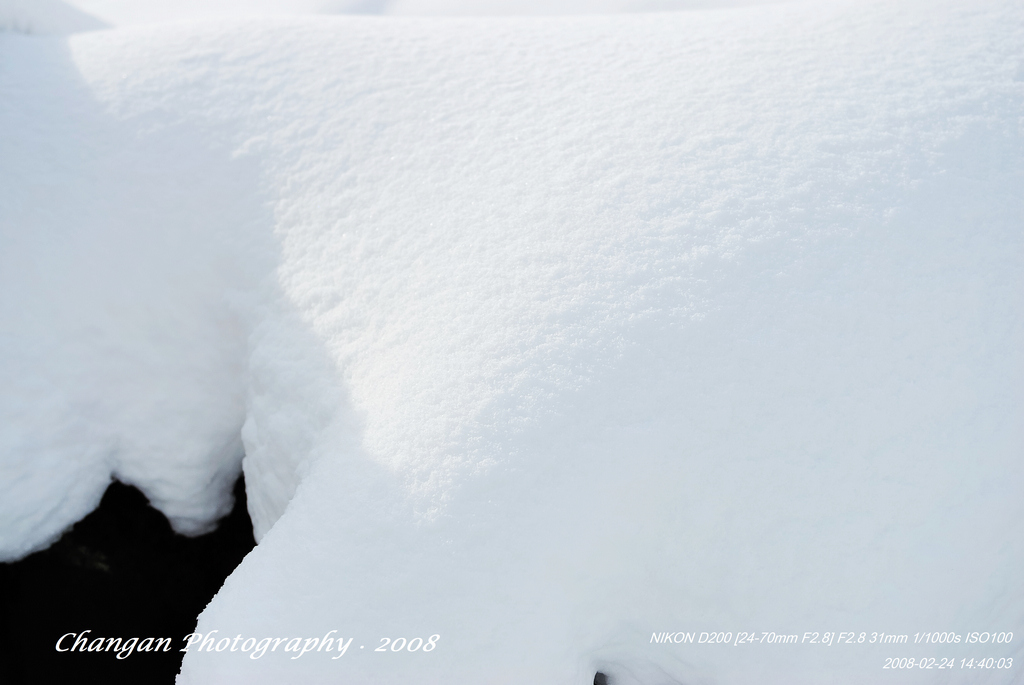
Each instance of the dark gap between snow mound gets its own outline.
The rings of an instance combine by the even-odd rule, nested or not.
[[[192,539],[174,533],[164,515],[151,507],[143,494],[135,488],[114,481],[108,488],[98,508],[75,525],[50,547],[14,563],[0,564],[0,683],[14,685],[25,683],[173,683],[181,665],[183,638],[194,629],[197,617],[241,560],[255,545],[245,497],[244,479],[240,477],[234,488],[235,506],[214,532]],[[106,652],[57,652],[55,646],[63,634],[87,631],[90,644],[95,637],[112,638],[171,638],[170,651],[135,651],[118,660],[113,649]],[[61,646],[71,647],[76,637],[67,637]]]

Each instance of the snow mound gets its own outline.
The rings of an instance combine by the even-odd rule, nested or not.
[[[139,487],[180,533],[199,534],[232,509],[231,489],[241,468],[248,324],[255,241],[231,242],[229,228],[243,229],[256,215],[252,175],[240,161],[226,167],[200,132],[173,120],[130,122],[110,114],[83,83],[63,41],[10,35],[0,38],[0,128],[19,134],[0,138],[0,340],[3,362],[0,366],[0,559],[14,559],[45,545],[96,506],[112,477]]]
[[[599,669],[614,683],[861,683],[875,680],[886,656],[980,657],[967,645],[712,645],[651,642],[663,632],[835,632],[1024,631],[1021,429],[1024,144],[1023,6],[1006,0],[778,6],[677,15],[542,19],[293,18],[235,24],[163,26],[78,35],[63,43],[0,38],[0,127],[27,134],[0,139],[2,348],[3,536],[8,555],[35,546],[86,509],[111,474],[139,485],[186,529],[215,519],[241,452],[258,544],[199,619],[198,632],[229,638],[286,638],[276,651],[188,651],[178,683],[587,683]],[[1006,670],[899,672],[900,683],[1005,683]],[[288,647],[332,632],[353,642],[343,656]],[[987,656],[1022,657],[1019,641]],[[439,635],[429,653],[404,646]]]
[[[0,32],[6,31],[27,34],[67,34],[104,28],[107,24],[90,14],[59,0],[0,0]]]

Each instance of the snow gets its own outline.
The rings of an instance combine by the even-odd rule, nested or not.
[[[146,124],[126,124],[110,117],[92,97],[59,39],[30,38],[14,35],[0,39],[1,127],[19,134],[0,139],[0,237],[0,313],[4,364],[0,364],[0,441],[4,473],[0,510],[0,557],[15,558],[45,545],[96,506],[112,476],[139,486],[180,532],[202,533],[231,508],[230,491],[240,469],[247,331],[244,322],[246,275],[259,261],[249,258],[251,248],[227,243],[220,226],[245,223],[254,210],[239,206],[238,190],[249,178],[238,168],[212,178],[196,175],[216,155],[182,127],[146,138]]]
[[[108,25],[91,14],[80,10],[74,6],[57,0],[0,0],[0,32],[16,32],[26,34],[67,34],[104,28]]]
[[[489,16],[606,14],[630,12],[660,12],[742,6],[772,3],[782,0],[67,0],[68,5],[115,26],[173,22],[222,20],[228,18],[294,15],[323,15],[352,14],[406,16]]]
[[[544,18],[271,17],[131,26],[58,38],[0,35],[0,129],[25,132],[0,138],[0,241],[2,552],[9,559],[42,545],[94,506],[111,475],[138,485],[181,531],[198,532],[222,514],[240,458],[258,544],[199,618],[197,632],[228,637],[354,637],[345,656],[269,651],[256,661],[239,652],[188,651],[178,683],[589,683],[600,669],[615,683],[870,683],[889,656],[979,656],[967,646],[651,645],[651,634],[666,631],[1024,631],[1021,590],[1022,286],[1024,11],[1016,1],[800,4],[656,15]],[[901,683],[1006,683],[1007,672],[911,670],[891,675]],[[375,653],[381,639],[437,636],[432,653]],[[988,656],[1022,657],[1018,642]]]

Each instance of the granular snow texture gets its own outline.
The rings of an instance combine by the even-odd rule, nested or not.
[[[197,631],[225,637],[354,637],[345,656],[277,650],[254,660],[241,651],[188,652],[178,683],[588,683],[600,669],[614,685],[677,683],[1008,683],[1015,671],[881,670],[885,657],[1022,657],[1019,640],[998,650],[967,645],[652,645],[661,631],[887,632],[1002,630],[1024,634],[1022,462],[1024,5],[1004,0],[919,2],[908,0],[609,17],[436,19],[320,17],[125,28],[51,39],[0,35],[0,129],[22,133],[0,137],[0,320],[4,320],[1,384],[3,550],[11,557],[41,545],[94,506],[111,474],[139,486],[180,530],[201,530],[225,511],[241,452],[258,544],[199,618]],[[441,635],[433,652],[374,652],[383,638],[424,638]]]

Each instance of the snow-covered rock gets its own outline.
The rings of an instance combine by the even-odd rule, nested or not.
[[[258,233],[252,231],[242,244],[230,238],[252,225],[259,211],[256,178],[244,161],[229,162],[199,127],[162,116],[147,121],[118,116],[95,96],[77,68],[64,38],[0,35],[0,148],[0,416],[0,559],[17,558],[48,543],[96,506],[112,476],[140,487],[181,533],[202,533],[231,508],[231,488],[241,468],[248,324],[244,319],[251,308]],[[118,80],[130,66],[117,64]]]
[[[140,28],[76,35],[66,42],[0,37],[0,127],[27,135],[0,139],[4,348],[4,466],[3,495],[5,550],[27,550],[83,512],[112,472],[137,484],[180,521],[211,521],[224,503],[218,486],[237,466],[239,429],[251,512],[260,542],[198,620],[203,635],[289,638],[257,660],[240,650],[188,652],[179,683],[590,683],[598,669],[620,683],[862,683],[877,679],[886,656],[976,656],[967,646],[651,644],[652,632],[887,632],[1024,630],[1021,564],[1022,285],[1024,9],[1013,1],[907,3],[769,6],[714,12],[557,19],[301,18]],[[899,671],[899,682],[1005,682],[1006,671]],[[355,640],[344,655],[284,651],[291,640],[331,632]],[[424,638],[440,635],[432,652],[375,652],[382,638]],[[989,655],[1022,658],[1019,641]]]

